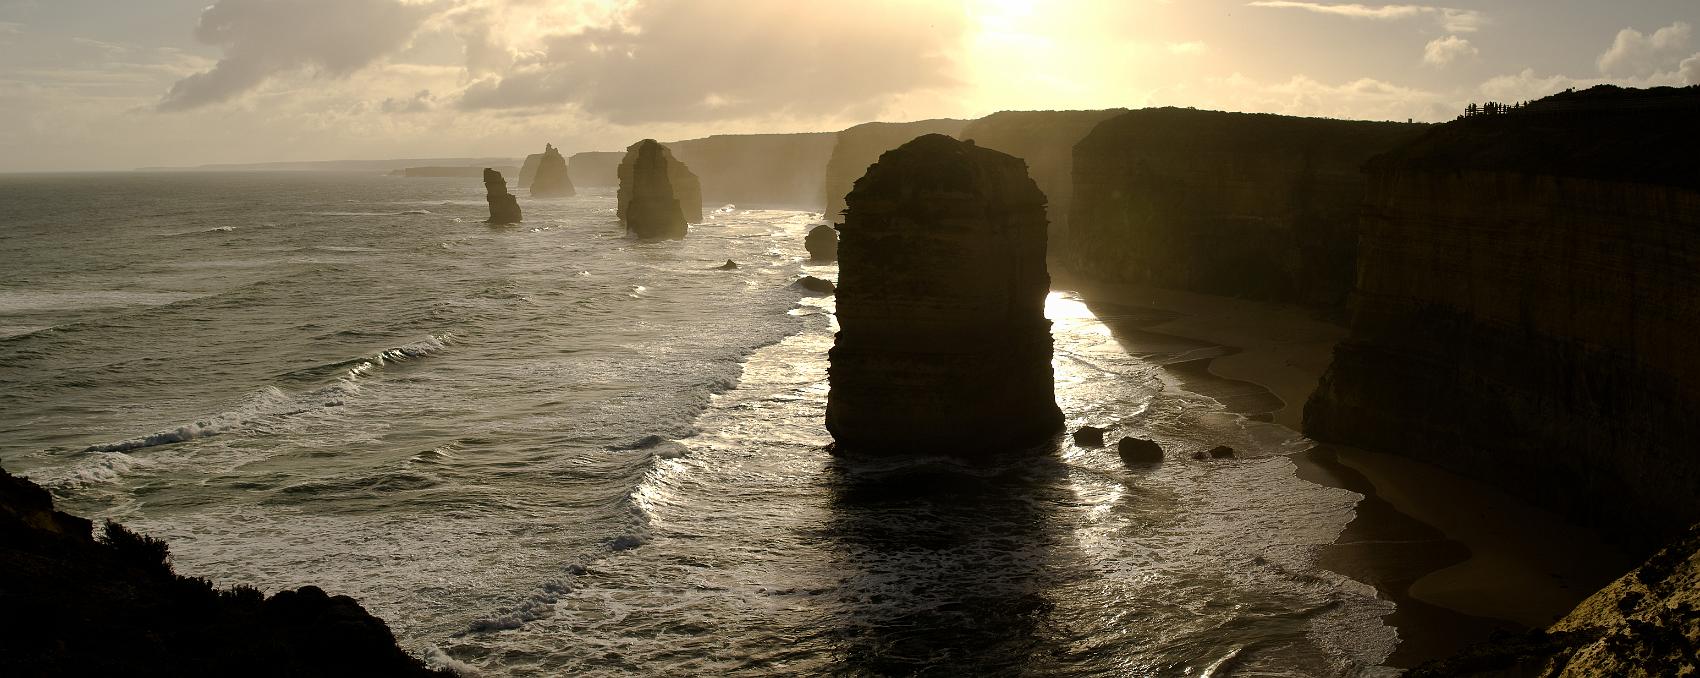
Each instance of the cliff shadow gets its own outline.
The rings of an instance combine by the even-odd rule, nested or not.
[[[901,460],[839,457],[833,461],[832,518],[826,528],[825,547],[835,552],[840,579],[836,634],[840,647],[840,673],[848,675],[994,675],[1018,672],[1046,649],[1045,620],[1055,605],[1049,594],[1069,562],[1057,553],[1070,542],[1070,534],[1057,517],[1059,508],[1076,501],[1058,455],[1059,443],[1052,443],[1030,455],[971,466],[946,460]]]

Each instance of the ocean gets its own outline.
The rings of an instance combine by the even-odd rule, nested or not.
[[[1310,441],[1190,390],[1170,367],[1197,358],[1197,345],[1130,348],[1106,324],[1139,312],[1051,293],[1057,393],[1070,425],[1116,426],[1183,452],[1161,466],[1126,466],[1113,451],[1069,445],[971,467],[947,458],[838,460],[823,450],[827,352],[834,329],[832,301],[791,285],[802,274],[836,279],[836,265],[808,264],[801,240],[820,214],[722,207],[681,242],[639,243],[622,237],[611,189],[591,188],[570,199],[522,199],[523,225],[490,227],[479,181],[318,173],[0,175],[0,464],[52,489],[63,510],[119,522],[169,541],[178,572],[273,591],[310,584],[353,597],[389,624],[404,647],[438,664],[489,675],[1379,675],[1398,638],[1374,589],[1316,566],[1317,553],[1350,523],[1359,495],[1298,479],[1292,460]],[[1176,457],[1223,443],[1237,448],[1239,459],[1201,463]]]

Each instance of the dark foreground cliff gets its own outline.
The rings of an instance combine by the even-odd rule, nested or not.
[[[1306,408],[1304,431],[1313,438],[1412,456],[1479,478],[1599,528],[1644,551],[1700,519],[1700,254],[1700,147],[1692,127],[1700,115],[1700,89],[1637,91],[1603,88],[1549,98],[1513,114],[1470,117],[1444,125],[1371,163],[1350,337],[1337,346],[1332,364]]]
[[[1410,678],[1434,678],[1456,676],[1539,676],[1546,677],[1641,676],[1645,677],[1695,675],[1700,672],[1700,525],[1696,525],[1635,569],[1583,601],[1571,612],[1549,628],[1520,635],[1505,635],[1446,659],[1419,666],[1406,675]]]
[[[1045,441],[1062,429],[1062,416],[1053,396],[1052,339],[1043,306],[1050,286],[1045,260],[1045,201],[1020,159],[942,135],[930,133],[882,155],[850,193],[838,251],[840,276],[836,314],[841,326],[831,350],[826,424],[840,450],[857,453],[947,453],[974,456],[1017,450]]]
[[[825,217],[830,221],[839,222],[846,205],[845,198],[855,183],[884,152],[891,150],[919,136],[927,134],[957,135],[963,128],[967,121],[955,119],[934,119],[921,121],[897,123],[875,122],[853,126],[837,133],[824,173]]]
[[[441,675],[401,650],[386,625],[347,596],[330,596],[313,586],[266,596],[249,587],[218,589],[206,580],[173,574],[165,544],[109,523],[100,541],[91,536],[91,521],[54,510],[48,491],[0,470],[0,666],[6,676],[422,676]]]
[[[1125,112],[1125,108],[1087,111],[1004,111],[969,122],[961,131],[959,138],[975,141],[981,147],[1000,151],[1023,159],[1027,164],[1030,175],[1048,199],[1049,243],[1056,250],[1065,242],[1073,190],[1073,148],[1102,121]]]
[[[1076,273],[1100,280],[1137,283],[1212,294],[1305,304],[1335,310],[1343,305],[1355,271],[1358,220],[1365,187],[1362,163],[1421,134],[1429,125],[1355,121],[1163,108],[1131,111],[1102,122],[1074,147],[1072,203],[1066,244],[1058,258]]]

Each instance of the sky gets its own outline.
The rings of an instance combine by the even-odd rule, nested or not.
[[[1636,86],[1700,84],[1700,0],[1449,0],[1447,5],[1351,3],[1312,0],[0,0],[0,172],[123,169],[145,166],[305,160],[519,156],[552,142],[567,151],[616,150],[639,138],[682,139],[721,133],[832,131],[865,121],[982,116],[996,111],[1171,106],[1345,118],[1444,121],[1473,101],[1518,101],[1600,82]]]

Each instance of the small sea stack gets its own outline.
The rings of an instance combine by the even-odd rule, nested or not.
[[[685,237],[689,223],[701,222],[700,184],[688,168],[674,158],[666,147],[652,139],[645,139],[630,146],[618,169],[617,214],[627,233],[642,239],[679,239]]]
[[[804,244],[813,262],[832,262],[838,259],[838,234],[832,225],[821,225],[812,228],[805,237]]]
[[[1053,393],[1052,340],[1044,308],[1047,292],[1045,199],[1021,159],[938,134],[927,134],[881,155],[848,195],[845,223],[840,227],[837,315],[841,329],[831,350],[826,424],[839,450],[857,453],[934,453],[974,456],[1033,447],[1060,432],[1064,422]]]
[[[507,191],[505,179],[501,173],[486,167],[483,171],[483,177],[487,193],[487,200],[490,212],[489,224],[514,224],[522,221],[521,211],[514,196]]]
[[[539,159],[535,174],[530,185],[530,195],[537,198],[566,197],[574,196],[576,192],[568,174],[566,160],[556,148],[550,144],[546,144],[546,150]]]

